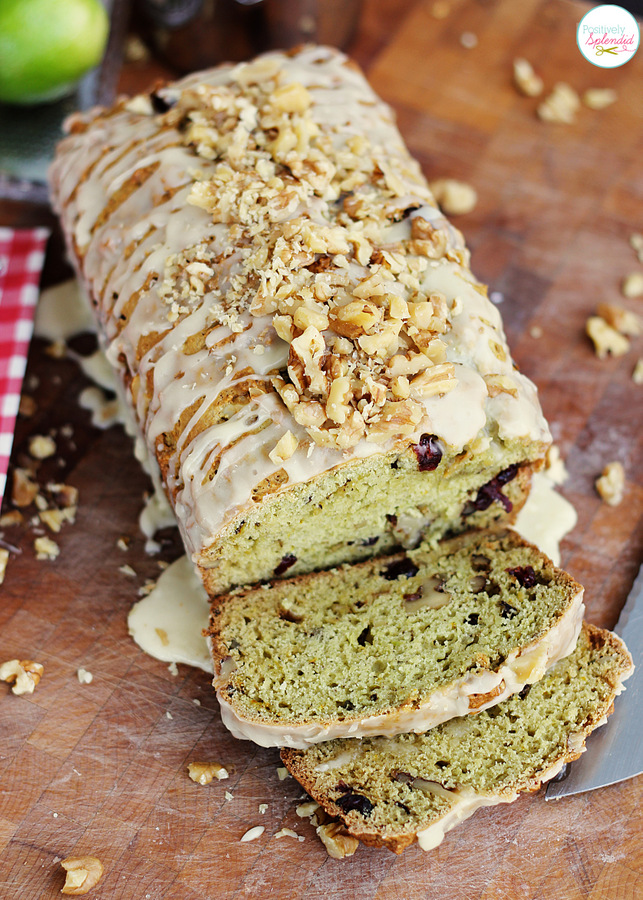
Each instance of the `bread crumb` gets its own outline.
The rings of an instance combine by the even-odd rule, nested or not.
[[[538,107],[537,112],[539,118],[543,121],[558,123],[570,124],[574,122],[576,114],[580,106],[580,100],[576,91],[564,82],[560,82],[555,85],[553,90]]]
[[[622,281],[621,291],[624,297],[629,298],[637,298],[643,296],[643,273],[639,272],[632,272]]]
[[[240,842],[248,842],[253,841],[259,838],[263,834],[265,830],[265,826],[255,826],[247,831],[240,839]]]
[[[616,506],[620,504],[624,496],[625,482],[625,474],[623,465],[617,461],[613,461],[606,465],[600,477],[596,479],[595,486],[598,493],[604,502],[611,506]]]
[[[589,108],[595,110],[601,110],[613,104],[617,98],[617,92],[610,88],[590,88],[585,91],[582,96],[583,103]]]
[[[92,683],[93,679],[93,674],[89,671],[82,667],[77,670],[77,678],[80,684],[88,684]]]

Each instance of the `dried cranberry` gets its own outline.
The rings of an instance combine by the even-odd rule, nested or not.
[[[278,577],[282,575],[297,562],[297,557],[292,554],[287,554],[282,557],[280,562],[277,566],[274,571],[274,575]]]
[[[471,613],[467,618],[467,623],[471,625],[477,625],[479,621],[479,614],[475,613]]]
[[[423,595],[422,586],[415,592],[402,595],[404,600],[410,603],[421,599]]]
[[[494,501],[500,502],[507,513],[512,512],[513,504],[502,492],[500,488],[515,478],[518,472],[518,464],[513,464],[503,470],[490,481],[479,489],[476,500],[466,502],[463,512],[463,516],[467,516],[476,511],[483,511],[489,508]]]
[[[360,540],[359,542],[361,546],[372,546],[377,542],[378,538],[378,536],[374,536],[372,537]]]
[[[531,689],[532,684],[526,684],[519,693],[520,700],[521,699],[525,699]]]
[[[511,568],[506,569],[507,573],[515,577],[521,586],[525,588],[531,588],[536,584],[537,580],[536,574],[532,566],[528,566]]]
[[[425,433],[420,436],[419,443],[412,447],[418,461],[418,467],[420,471],[432,471],[436,469],[441,461],[443,453],[442,447],[436,435],[430,435]]]
[[[365,796],[349,789],[343,796],[335,800],[336,805],[340,807],[346,814],[354,810],[364,817],[368,817],[372,814],[374,807],[373,803]]]
[[[501,600],[500,603],[501,614],[502,618],[507,619],[512,619],[518,614],[518,610],[503,600]]]
[[[154,92],[150,93],[150,99],[153,110],[157,113],[162,114],[166,112],[176,104],[176,99],[169,100]]]
[[[406,556],[392,563],[383,570],[380,574],[387,580],[392,581],[402,577],[409,578],[414,577],[420,569]]]

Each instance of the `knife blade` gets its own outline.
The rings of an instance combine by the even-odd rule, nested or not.
[[[587,750],[582,757],[569,766],[565,778],[549,783],[546,793],[547,801],[604,787],[630,778],[643,773],[643,569],[642,565],[614,630],[626,643],[635,663],[635,673],[628,679],[626,692],[616,700],[614,713],[609,717],[608,726],[597,729],[587,740]]]

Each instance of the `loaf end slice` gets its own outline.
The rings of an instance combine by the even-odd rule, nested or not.
[[[286,767],[331,816],[339,818],[349,833],[369,846],[385,846],[398,854],[417,840],[423,850],[434,849],[450,829],[474,813],[477,808],[515,801],[522,792],[533,792],[583,752],[587,736],[611,714],[614,699],[633,670],[632,660],[623,642],[612,633],[584,623],[575,652],[557,664],[531,688],[478,715],[454,719],[422,735],[406,735],[327,742],[305,750],[283,749],[281,756]]]
[[[552,664],[572,651],[581,626],[583,589],[570,576],[555,567],[546,556],[509,529],[497,531],[473,532],[413,551],[234,592],[213,601],[209,636],[215,664],[215,680],[224,722],[234,735],[267,746],[303,747],[333,738],[423,732],[449,719],[486,709],[537,681]]]

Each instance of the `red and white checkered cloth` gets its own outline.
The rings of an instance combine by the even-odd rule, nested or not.
[[[18,410],[28,351],[33,329],[33,317],[39,294],[39,284],[49,230],[45,228],[22,230],[0,227],[0,502],[4,494],[7,470],[12,446],[16,415]]]

